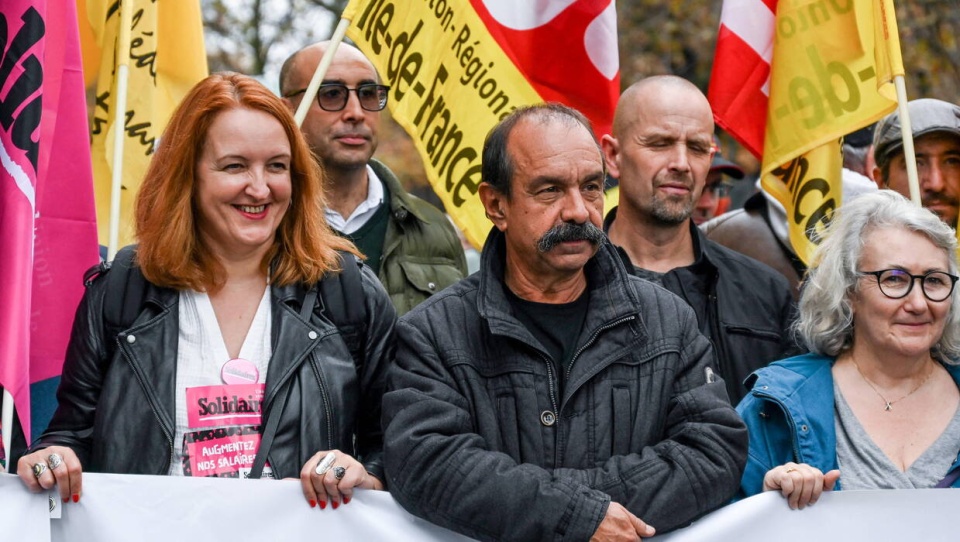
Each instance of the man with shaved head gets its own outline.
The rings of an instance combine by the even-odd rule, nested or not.
[[[340,44],[301,128],[316,158],[324,170],[327,221],[336,230],[353,241],[366,257],[365,263],[377,274],[387,290],[399,314],[403,314],[431,295],[465,276],[467,269],[463,250],[456,232],[441,211],[405,191],[396,177],[386,166],[372,157],[377,148],[380,113],[387,104],[389,87],[382,84],[372,63],[356,48],[347,44]],[[280,72],[280,92],[292,111],[296,111],[319,63],[331,43],[321,42],[302,48],[286,60]]]
[[[602,145],[610,175],[620,179],[620,202],[607,214],[604,225],[612,242],[619,246],[621,257],[627,268],[639,276],[659,284],[684,299],[696,312],[700,331],[710,339],[716,351],[716,368],[726,383],[730,398],[735,404],[748,392],[743,380],[754,370],[795,352],[789,329],[795,312],[787,281],[771,268],[704,238],[690,217],[701,196],[714,152],[713,140],[714,126],[710,105],[701,91],[691,83],[673,75],[646,78],[625,90],[618,103],[611,135],[603,136]]]

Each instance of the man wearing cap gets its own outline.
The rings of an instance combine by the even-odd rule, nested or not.
[[[936,99],[919,99],[907,103],[913,135],[922,205],[932,211],[953,228],[957,227],[958,210],[960,206],[960,106]],[[879,122],[874,135],[874,154],[875,160],[874,177],[880,187],[892,189],[905,196],[910,197],[899,112],[893,112]]]
[[[723,178],[724,174],[737,180],[743,179],[745,173],[741,167],[723,157],[718,143],[714,137],[715,152],[710,166],[703,191],[697,202],[692,214],[692,219],[697,226],[726,211],[722,207],[725,201],[726,185]]]
[[[386,106],[389,88],[381,83],[373,65],[357,48],[341,43],[300,128],[325,174],[326,218],[331,227],[352,240],[366,257],[365,263],[376,273],[386,289],[400,316],[433,294],[465,276],[467,269],[463,250],[454,227],[437,208],[405,191],[395,175],[382,163],[371,158],[377,148],[380,111]],[[297,51],[284,62],[280,75],[280,93],[293,112],[297,109],[329,42],[319,42]]]
[[[619,246],[624,264],[637,275],[660,284],[683,299],[695,310],[700,331],[711,340],[716,350],[717,366],[735,405],[747,391],[742,381],[754,370],[797,351],[789,330],[795,312],[787,281],[769,267],[706,239],[690,218],[696,202],[700,199],[714,153],[712,112],[705,96],[690,82],[675,76],[656,76],[639,81],[624,92],[618,103],[611,135],[604,136],[602,144],[608,169],[620,182],[620,205],[609,212],[604,225],[612,242]]]

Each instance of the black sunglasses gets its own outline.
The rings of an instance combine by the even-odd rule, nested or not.
[[[326,111],[335,112],[343,110],[346,106],[351,91],[355,92],[362,109],[375,112],[383,110],[387,104],[389,86],[379,84],[367,83],[358,85],[354,88],[350,88],[343,84],[337,83],[327,83],[320,86],[316,96],[319,106]],[[306,89],[301,89],[283,96],[289,98],[306,92]]]

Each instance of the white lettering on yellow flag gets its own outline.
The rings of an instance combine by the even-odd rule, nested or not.
[[[892,75],[903,71],[895,20],[891,0],[780,0],[777,5],[776,28],[762,172],[763,188],[777,198],[787,210],[791,241],[798,256],[808,264],[820,233],[841,201],[841,162],[840,137],[878,120],[896,107]]]
[[[180,1],[158,2],[151,0],[124,0],[132,3],[133,17],[130,44],[118,52],[129,55],[129,86],[124,128],[126,136],[122,160],[123,176],[121,201],[120,246],[133,242],[133,202],[157,143],[173,110],[182,98],[194,85],[208,75],[199,2]],[[116,71],[117,39],[119,27],[119,2],[115,0],[78,0],[78,6],[87,8],[80,11],[82,27],[84,12],[88,28],[81,31],[85,61],[96,57],[96,50],[100,51],[98,81],[91,125],[91,140],[99,236],[101,244],[106,244],[109,224],[111,171],[120,164],[116,157],[112,156],[115,126],[113,106],[117,88]],[[90,72],[97,67],[85,65],[86,80],[91,81]]]
[[[542,102],[541,98],[488,32],[469,2],[450,2],[436,3],[419,0],[352,0],[342,15],[352,22],[347,34],[376,66],[385,84],[390,85],[389,104],[394,118],[411,134],[424,162],[431,184],[454,220],[474,246],[481,246],[490,227],[476,193],[481,180],[481,154],[484,137],[494,125],[517,107]]]

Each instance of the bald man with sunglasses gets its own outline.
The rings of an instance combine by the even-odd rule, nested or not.
[[[326,219],[333,228],[353,241],[367,258],[365,262],[378,276],[390,295],[399,315],[404,314],[431,295],[467,275],[464,253],[456,232],[440,210],[405,191],[395,175],[383,164],[372,157],[377,148],[380,113],[387,105],[390,88],[382,83],[372,63],[355,47],[341,43],[300,128],[325,174]],[[320,42],[299,50],[284,62],[280,75],[280,93],[293,112],[298,108],[316,69],[330,42]]]

